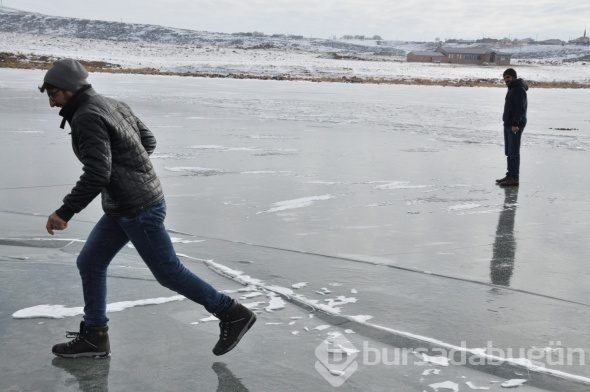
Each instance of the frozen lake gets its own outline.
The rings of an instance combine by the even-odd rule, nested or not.
[[[505,175],[501,117],[505,90],[501,88],[464,88],[338,84],[95,74],[89,79],[100,93],[126,101],[153,131],[159,143],[153,159],[164,186],[168,207],[167,227],[186,239],[192,236],[205,241],[179,243],[177,251],[192,257],[210,259],[271,285],[286,287],[298,282],[309,283],[296,291],[308,299],[320,301],[331,291],[356,298],[342,306],[342,315],[371,315],[375,324],[457,344],[466,340],[470,347],[482,347],[490,339],[502,346],[546,347],[550,341],[561,340],[566,347],[581,347],[590,353],[587,325],[590,302],[590,253],[586,241],[590,234],[590,214],[588,174],[590,137],[589,90],[529,90],[529,122],[523,136],[520,189],[504,190],[494,185],[494,179]],[[40,71],[0,69],[0,174],[3,224],[0,229],[0,258],[3,273],[10,274],[14,265],[7,261],[33,257],[31,249],[44,247],[44,217],[56,209],[79,175],[80,166],[72,152],[67,128],[60,131],[57,111],[48,107],[47,98],[36,90],[44,74]],[[97,200],[85,211],[74,218],[68,230],[55,237],[83,240],[101,213]],[[2,315],[9,315],[21,308],[60,301],[30,296],[30,301],[14,309],[3,305]],[[588,367],[573,366],[562,370],[590,377]],[[61,252],[69,259],[77,247]]]

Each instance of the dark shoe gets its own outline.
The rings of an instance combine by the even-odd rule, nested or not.
[[[508,179],[508,178],[507,174],[506,176],[500,179],[496,179],[495,182],[496,180],[496,184],[498,184]]]
[[[507,177],[507,179],[497,184],[503,187],[506,187],[519,186],[519,179],[516,177]]]
[[[250,310],[234,300],[232,300],[232,304],[225,312],[214,315],[220,319],[220,338],[213,349],[213,353],[218,356],[226,353],[233,349],[239,342],[243,336],[252,326],[256,320],[256,315]]]
[[[56,356],[68,358],[89,357],[106,357],[110,355],[110,346],[108,334],[108,326],[100,327],[86,327],[83,320],[80,324],[80,332],[66,332],[66,338],[74,338],[71,341],[53,346],[52,351]]]

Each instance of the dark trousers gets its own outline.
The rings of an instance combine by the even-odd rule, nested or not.
[[[507,158],[507,171],[506,175],[517,178],[519,177],[520,154],[521,137],[525,127],[521,127],[517,133],[512,132],[511,126],[504,125],[504,140],[505,154]]]
[[[82,280],[84,299],[84,319],[87,326],[102,326],[107,324],[106,307],[106,281],[108,265],[121,248],[130,241],[160,284],[202,305],[211,313],[222,312],[231,305],[231,298],[216,290],[212,286],[195,275],[182,264],[176,255],[170,238],[164,226],[164,220],[166,213],[166,206],[164,201],[141,212],[138,216],[131,218],[104,215],[94,227],[77,259],[77,264]]]

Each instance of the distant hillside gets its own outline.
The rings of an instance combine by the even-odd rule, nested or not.
[[[310,51],[331,52],[369,53],[379,55],[404,55],[405,51],[397,49],[384,45],[376,45],[374,40],[368,40],[366,44],[327,39],[307,38],[300,36],[277,34],[270,36],[255,32],[248,32],[231,34],[173,28],[154,25],[125,23],[51,16],[8,8],[0,8],[0,32],[39,34],[70,38],[93,39],[126,42],[139,42],[198,46],[209,45],[227,47],[261,49],[296,49]]]

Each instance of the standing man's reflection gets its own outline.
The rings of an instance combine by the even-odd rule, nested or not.
[[[496,285],[509,286],[511,277],[513,273],[516,244],[514,233],[515,214],[517,203],[518,187],[504,187],[505,197],[503,209],[500,213],[493,248],[493,254],[490,267],[490,272],[491,282]]]

